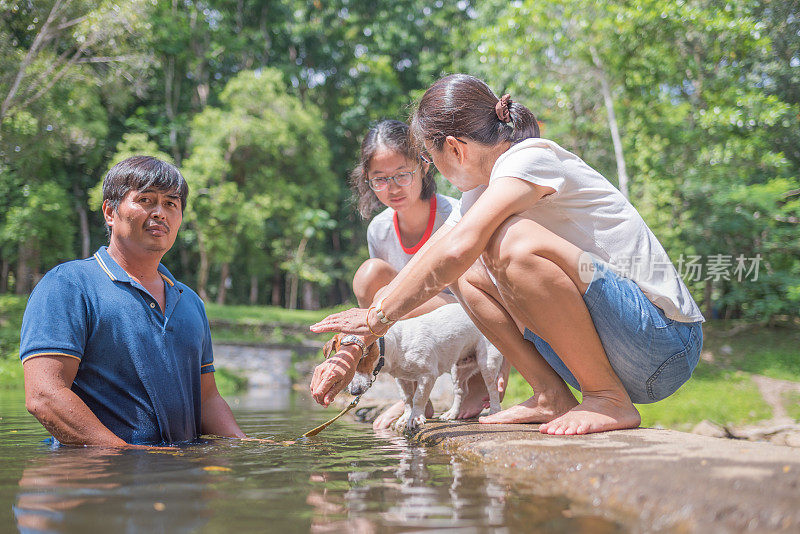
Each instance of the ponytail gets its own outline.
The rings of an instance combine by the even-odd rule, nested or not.
[[[433,84],[424,94],[411,118],[412,135],[420,142],[430,141],[437,150],[441,150],[446,136],[465,137],[486,145],[495,145],[505,141],[515,144],[525,139],[539,137],[540,133],[537,121],[532,112],[522,104],[512,101],[509,95],[498,98],[484,82],[475,77],[463,74],[454,74],[442,78]]]

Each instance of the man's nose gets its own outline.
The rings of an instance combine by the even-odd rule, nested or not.
[[[161,204],[162,203],[157,203],[153,208],[151,212],[151,216],[155,219],[165,219],[165,215],[164,208]]]

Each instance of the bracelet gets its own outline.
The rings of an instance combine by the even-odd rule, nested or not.
[[[386,325],[392,324],[394,322],[386,317],[382,309],[383,303],[386,297],[384,297],[378,301],[378,302],[375,306],[377,309],[376,314],[380,322]]]
[[[369,307],[367,311],[365,317],[365,322],[371,334],[379,338],[382,337],[381,335],[376,333],[371,327],[368,320],[369,314],[369,312],[375,307]]]
[[[361,354],[359,358],[362,358],[366,352],[366,347],[364,342],[358,337],[352,334],[348,334],[340,337],[340,345],[355,345],[359,347],[361,351]]]

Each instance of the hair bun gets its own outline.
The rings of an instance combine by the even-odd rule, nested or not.
[[[495,106],[495,111],[497,116],[499,120],[505,123],[511,122],[511,118],[510,107],[512,101],[509,94],[504,94],[498,101]]]

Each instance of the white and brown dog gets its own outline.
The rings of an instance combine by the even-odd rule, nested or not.
[[[491,414],[500,410],[500,400],[497,388],[497,381],[504,357],[480,332],[467,315],[460,304],[448,304],[424,315],[398,322],[385,334],[384,371],[394,377],[402,393],[405,404],[405,411],[395,424],[396,429],[414,429],[426,422],[424,411],[436,379],[447,371],[451,372],[454,388],[453,405],[439,418],[446,420],[456,419],[467,391],[467,383],[470,377],[480,371],[489,394]],[[363,394],[371,384],[372,373],[380,356],[378,342],[368,347],[366,353],[358,363],[355,374],[349,386],[349,392],[353,395]],[[323,350],[326,358],[338,351],[341,333],[327,342]]]

